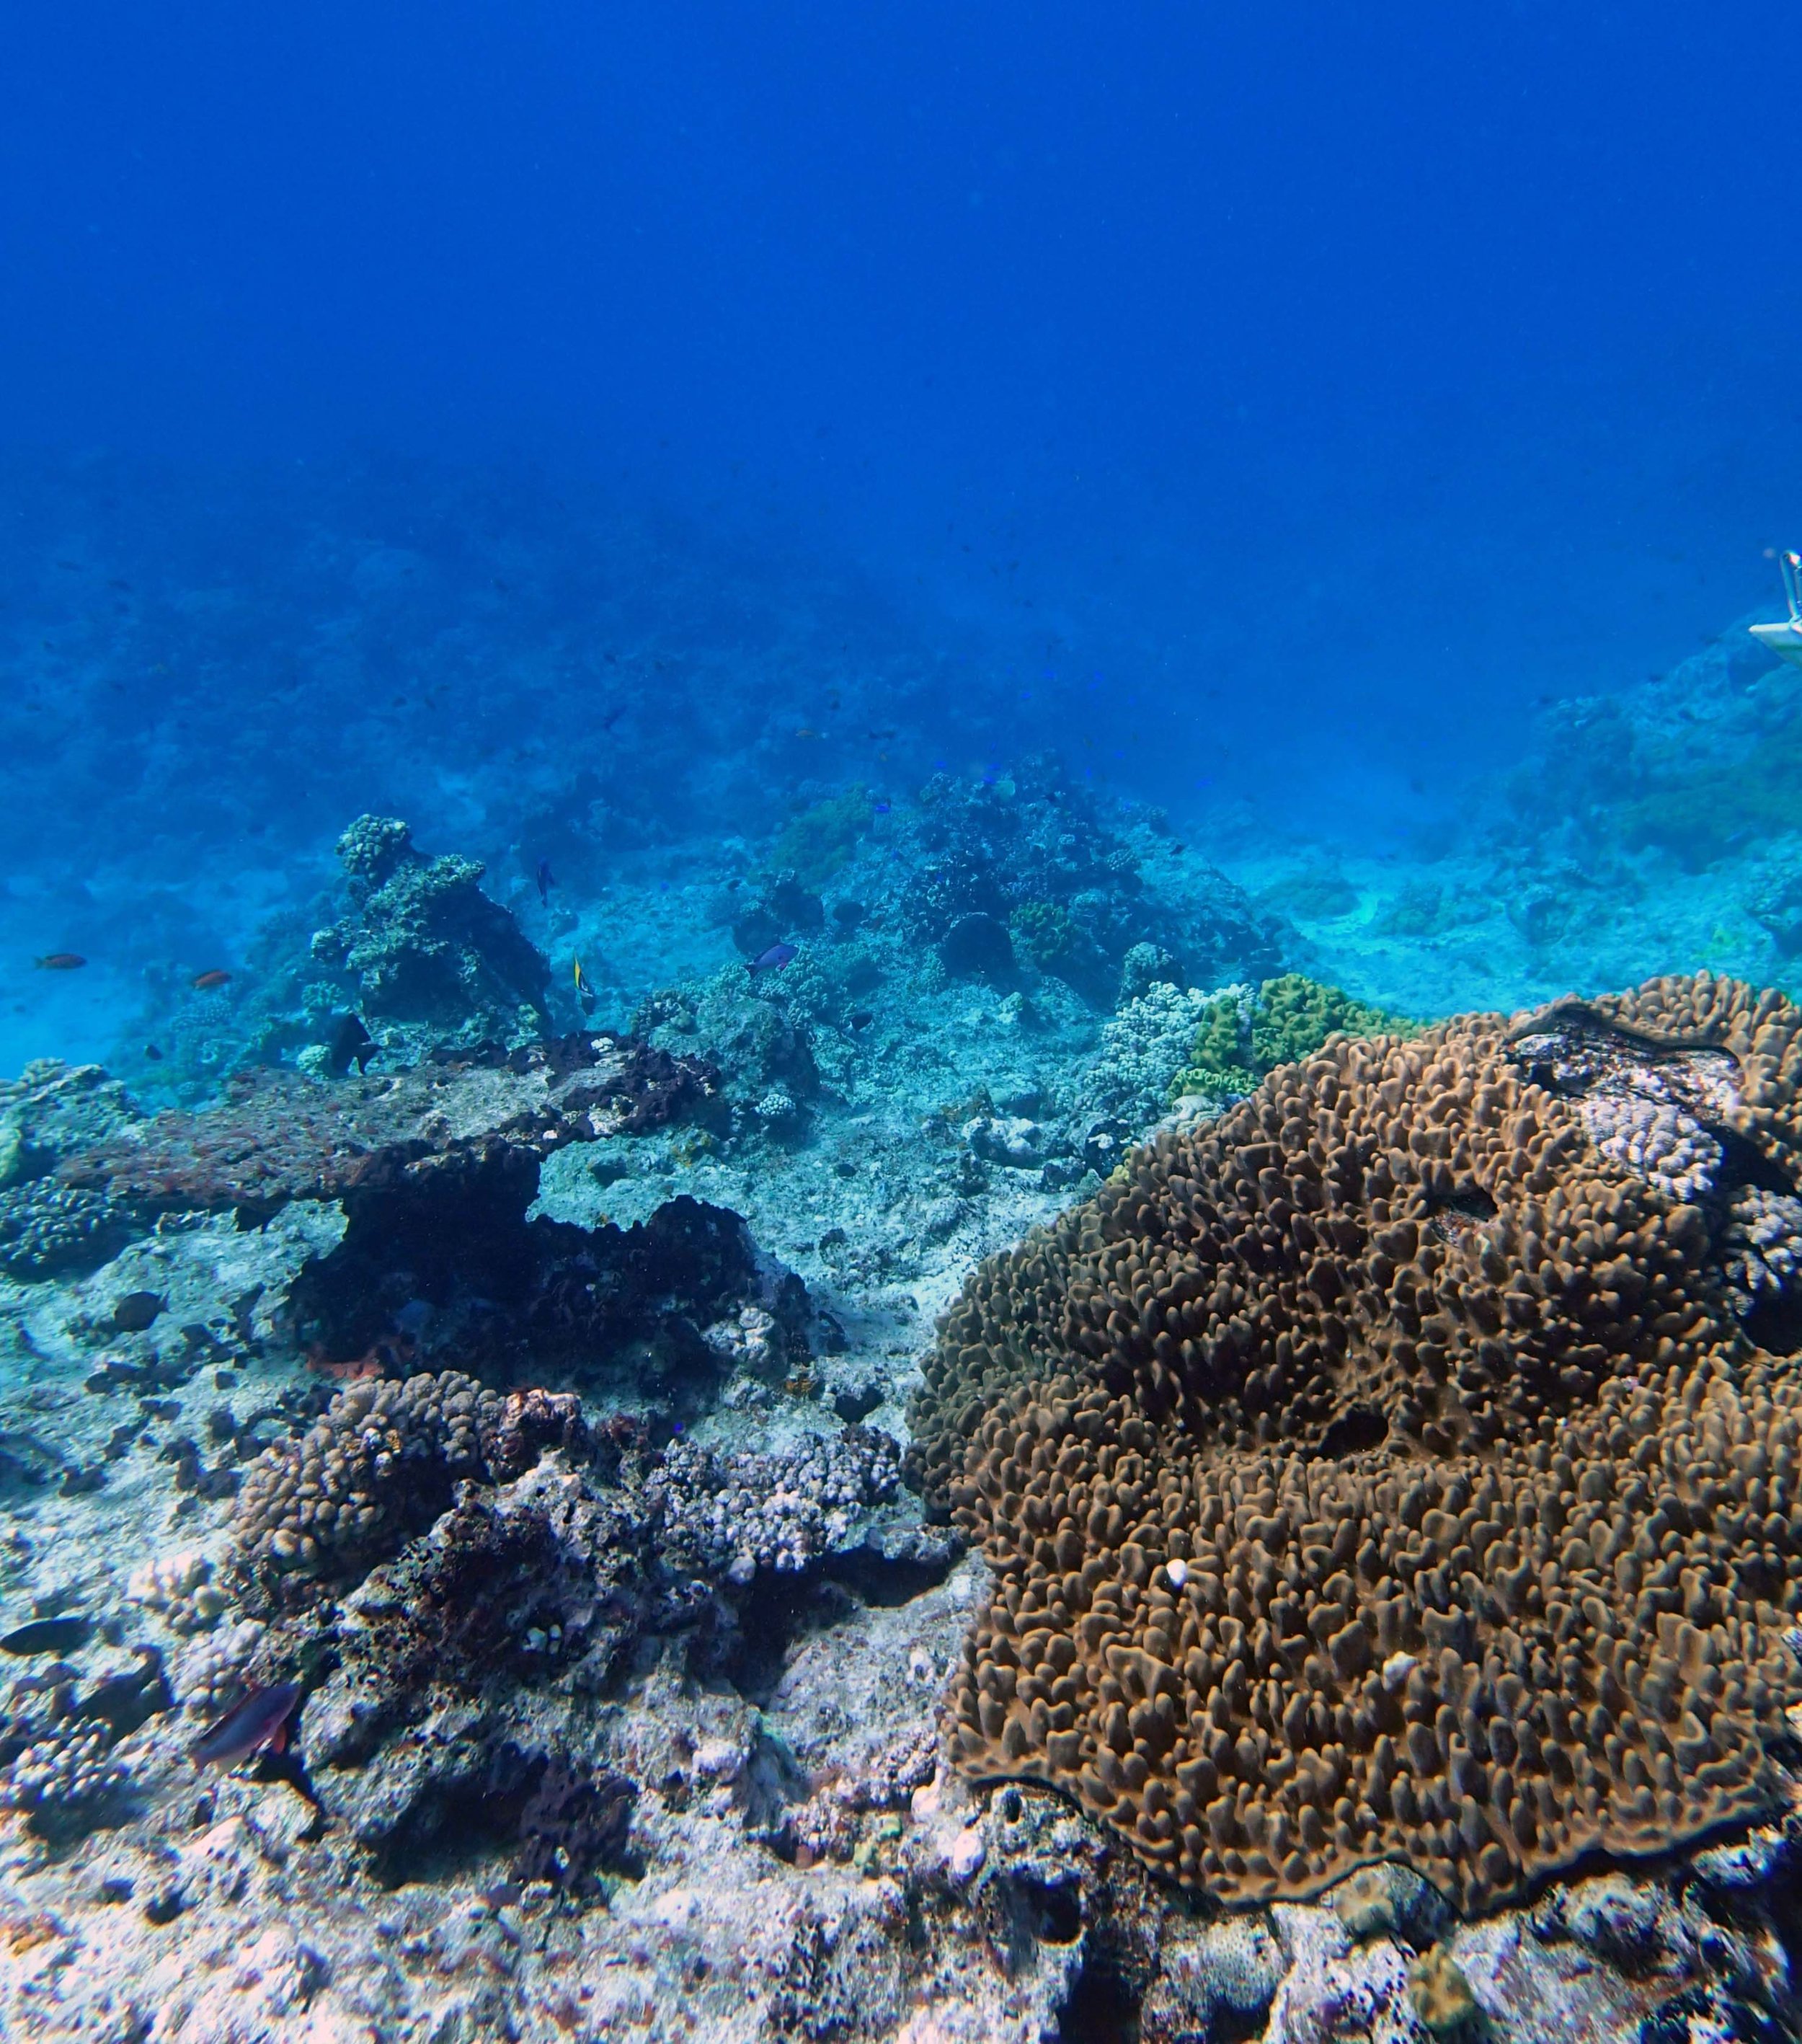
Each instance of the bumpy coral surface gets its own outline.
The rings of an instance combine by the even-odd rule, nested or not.
[[[893,1442],[881,1433],[849,1426],[835,1439],[807,1439],[776,1454],[742,1452],[721,1458],[691,1443],[677,1443],[668,1451],[657,1487],[669,1545],[740,1582],[749,1582],[761,1568],[795,1573],[849,1537],[867,1508],[892,1496],[901,1473]]]
[[[926,1485],[983,1544],[996,1582],[953,1693],[951,1738],[962,1766],[977,1775],[1041,1778],[1066,1788],[1155,1869],[1232,1903],[1309,1894],[1376,1858],[1403,1858],[1468,1908],[1490,1906],[1590,1852],[1655,1852],[1770,1807],[1785,1705],[1802,1699],[1802,1670],[1782,1639],[1802,1606],[1802,1366],[1752,1346],[1734,1322],[1722,1267],[1735,1176],[1795,1180],[1801,1156],[1802,1014],[1779,996],[1703,975],[1522,1020],[1467,1016],[1407,1039],[1333,1039],[1218,1120],[1136,1153],[1095,1200],[980,1271],[946,1323],[917,1416]],[[1692,1204],[1591,1135],[1582,1109],[1586,1089],[1629,1085],[1677,1101],[1722,1149],[1708,1204]]]
[[[504,1401],[455,1372],[420,1373],[406,1380],[355,1384],[337,1396],[324,1416],[302,1437],[266,1449],[253,1465],[237,1502],[234,1535],[243,1585],[251,1601],[289,1602],[296,1585],[354,1578],[445,1509],[458,1477],[486,1474],[481,1434],[498,1420]]]
[[[98,1193],[38,1179],[0,1193],[0,1269],[18,1281],[29,1281],[93,1270],[117,1254],[136,1231],[128,1208]]]
[[[1217,1101],[1249,1091],[1276,1065],[1309,1055],[1335,1033],[1369,1034],[1407,1027],[1401,1019],[1349,996],[1341,989],[1295,973],[1264,980],[1254,995],[1248,988],[1228,987],[1213,997],[1201,1014],[1189,1062],[1171,1084],[1172,1097],[1194,1094]]]

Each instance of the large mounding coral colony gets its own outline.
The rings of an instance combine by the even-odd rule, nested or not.
[[[1738,1323],[1727,1278],[1734,1218],[1761,1183],[1797,1183],[1802,1014],[1777,996],[1706,980],[1655,982],[1620,1000],[1560,1004],[1521,1022],[1465,1017],[1407,1038],[1343,1040],[1276,1073],[1220,1121],[1136,1152],[1096,1199],[983,1269],[949,1320],[919,1408],[926,1481],[983,1546],[995,1582],[954,1691],[953,1742],[968,1769],[1064,1785],[1152,1865],[1229,1902],[1311,1894],[1369,1860],[1401,1858],[1467,1908],[1490,1906],[1599,1850],[1628,1856],[1666,1849],[1770,1808],[1785,1704],[1802,1700],[1802,1667],[1785,1636],[1802,1609],[1801,1382]],[[1648,1139],[1624,1155],[1591,1139],[1596,1108],[1612,1099]],[[1699,1145],[1712,1167],[1675,1184],[1669,1158]]]

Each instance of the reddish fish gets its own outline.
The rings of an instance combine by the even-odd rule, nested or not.
[[[36,968],[60,971],[76,970],[84,966],[88,962],[83,955],[67,951],[58,951],[37,957],[35,961]]]
[[[287,1723],[301,1698],[301,1689],[296,1683],[284,1682],[254,1689],[209,1728],[190,1749],[190,1757],[197,1765],[235,1766],[262,1750],[281,1752],[286,1745]]]
[[[221,969],[213,969],[199,974],[192,980],[192,986],[197,990],[213,990],[223,987],[231,981],[232,975],[230,971]]]

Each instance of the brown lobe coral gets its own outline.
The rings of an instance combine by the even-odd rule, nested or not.
[[[1782,1636],[1802,1606],[1802,1377],[1736,1330],[1714,1265],[1710,1222],[1592,1147],[1575,1103],[1532,1077],[1532,1031],[1477,1015],[1405,1039],[1335,1039],[1213,1124],[1137,1151],[1096,1199],[980,1270],[945,1323],[915,1418],[927,1496],[980,1541],[996,1581],[952,1692],[950,1741],[966,1771],[1061,1785],[1156,1869],[1233,1904],[1311,1894],[1371,1860],[1402,1857],[1468,1908],[1493,1906],[1589,1852],[1649,1853],[1765,1812],[1777,1787],[1768,1753],[1802,1677]],[[1555,1026],[1605,1033],[1622,1023],[1642,1055],[1680,1060],[1679,1035],[1731,1051],[1743,1081],[1728,1118],[1769,1162],[1794,1162],[1802,1016],[1778,997],[1708,979],[1655,982]]]

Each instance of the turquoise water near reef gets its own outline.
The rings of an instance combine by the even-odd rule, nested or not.
[[[1789,13],[1541,5],[1374,21],[1313,3],[1258,10],[866,7],[325,6],[280,22],[206,2],[171,20],[108,4],[3,27],[0,334],[0,1072],[44,1055],[102,1059],[151,1098],[195,1096],[232,1066],[308,1048],[298,958],[333,909],[338,835],[362,813],[404,816],[427,851],[466,855],[547,962],[556,1022],[576,1020],[578,956],[601,1016],[624,1023],[655,988],[738,957],[723,893],[792,863],[794,819],[848,802],[902,864],[937,855],[913,826],[934,774],[998,787],[1052,756],[1076,796],[1075,836],[1160,820],[1172,859],[1141,859],[1135,882],[1179,920],[1211,865],[1274,919],[1281,960],[1417,1014],[1498,1005],[1704,963],[1769,982],[1789,974],[1796,690],[1740,629],[1778,609],[1773,551],[1795,540],[1801,424],[1785,343],[1796,325]],[[1105,1018],[1132,919],[1115,917],[1083,997]],[[1075,903],[1079,861],[999,909]]]

